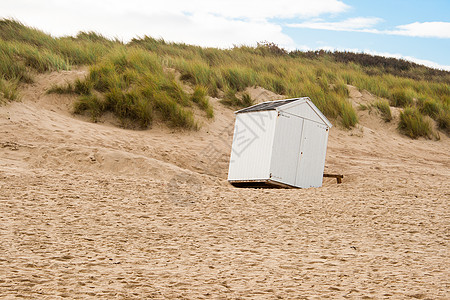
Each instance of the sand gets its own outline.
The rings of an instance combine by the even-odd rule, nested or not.
[[[38,75],[36,83],[23,87],[23,100],[0,107],[0,298],[56,299],[61,298],[123,299],[166,298],[209,299],[319,299],[328,298],[373,299],[448,299],[450,295],[450,263],[449,259],[450,139],[441,132],[441,141],[412,140],[397,133],[394,123],[385,123],[375,111],[358,111],[362,123],[350,131],[335,126],[331,129],[326,160],[326,172],[344,174],[343,183],[338,185],[335,179],[325,179],[323,188],[289,190],[232,188],[226,181],[234,118],[233,112],[214,99],[215,117],[213,121],[202,118],[203,127],[198,133],[169,129],[156,121],[152,129],[139,131],[118,128],[110,115],[96,124],[87,118],[70,114],[74,96],[45,95],[45,90],[52,85],[86,75],[86,69]],[[374,96],[350,87],[353,104],[373,102]],[[247,91],[260,101],[279,96],[255,86]]]

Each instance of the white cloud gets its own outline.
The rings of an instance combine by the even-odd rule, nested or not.
[[[378,30],[373,27],[383,20],[379,18],[369,17],[359,17],[357,18],[352,18],[337,22],[310,21],[294,24],[288,24],[287,27],[328,30],[337,31],[346,31],[365,32],[369,33],[408,36],[431,38],[450,38],[450,22],[422,22],[424,23],[417,22],[409,24],[396,26],[394,30]]]
[[[324,22],[320,21],[310,22],[306,22],[295,24],[288,24],[287,27],[302,28],[317,29],[339,31],[358,31],[370,29],[377,24],[383,20],[379,18],[369,17],[359,17],[357,18],[350,18],[342,21],[336,22]]]
[[[113,1],[118,8],[125,6],[128,11],[135,11],[136,9],[130,4],[136,3],[139,11],[145,10],[156,12],[176,12],[206,14],[212,14],[234,19],[238,18],[247,19],[258,19],[256,20],[275,18],[312,17],[328,13],[340,13],[350,8],[340,0],[322,0],[318,1],[302,0],[280,0],[276,1],[270,0],[224,0],[220,1],[206,0],[193,0],[189,1],[177,0],[154,1],[138,0],[126,1],[126,4],[122,6],[123,1]]]
[[[450,22],[427,22],[419,23],[421,22],[416,22],[411,24],[401,25],[396,27],[396,30],[388,31],[386,33],[398,35],[401,35],[417,37],[446,38],[450,38]]]
[[[103,1],[81,0],[76,1],[60,0],[16,0],[14,1],[0,1],[0,17],[13,17],[30,26],[36,27],[56,36],[69,35],[74,35],[79,31],[96,31],[109,37],[116,37],[125,41],[137,36],[150,35],[156,37],[162,37],[170,41],[178,41],[205,46],[229,47],[235,44],[254,44],[259,41],[266,40],[276,43],[283,47],[291,48],[296,46],[290,37],[282,32],[282,27],[271,20],[275,18],[293,18],[316,17],[324,14],[345,12],[349,7],[339,0],[323,0],[319,1],[301,0],[250,0],[246,1],[236,0],[223,1],[201,0],[184,1],[180,0],[149,1],[143,0],[120,0]]]

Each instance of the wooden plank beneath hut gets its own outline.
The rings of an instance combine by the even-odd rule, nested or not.
[[[324,172],[323,177],[327,177],[336,178],[338,184],[342,183],[342,178],[343,180],[344,175],[338,174],[329,174],[325,173]]]

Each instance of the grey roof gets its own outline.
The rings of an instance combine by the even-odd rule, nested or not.
[[[280,100],[273,101],[269,101],[258,104],[239,110],[235,112],[236,114],[256,111],[260,111],[275,110],[277,106],[278,107],[297,100],[301,99],[303,98],[296,98],[292,99]]]

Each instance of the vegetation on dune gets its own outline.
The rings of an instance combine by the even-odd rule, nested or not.
[[[242,46],[224,50],[173,43],[149,37],[137,38],[126,44],[116,40],[111,40],[93,32],[81,32],[75,37],[54,38],[38,30],[27,27],[16,21],[5,19],[0,21],[0,99],[14,100],[18,97],[17,88],[19,84],[33,82],[33,73],[69,69],[75,65],[90,65],[90,71],[86,78],[64,86],[52,86],[49,92],[79,94],[79,99],[75,106],[75,113],[88,113],[94,121],[107,111],[114,113],[122,122],[124,126],[135,124],[145,128],[158,116],[172,126],[195,129],[199,127],[192,111],[198,106],[209,119],[215,115],[208,96],[223,98],[222,103],[235,108],[253,105],[253,100],[244,91],[246,87],[257,85],[287,97],[308,96],[326,116],[349,128],[358,122],[357,114],[348,99],[348,84],[364,89],[381,98],[385,99],[374,104],[387,122],[392,119],[389,105],[403,108],[399,129],[410,137],[431,136],[417,132],[416,127],[428,123],[419,121],[426,116],[435,120],[441,130],[450,133],[450,72],[432,69],[402,60],[354,53],[317,51],[313,52],[287,51],[272,43],[264,42],[254,47]],[[188,94],[182,84],[192,85],[193,92]]]
[[[7,101],[13,101],[19,98],[19,96],[17,86],[18,83],[17,80],[6,80],[2,78],[0,78],[0,104]]]
[[[194,91],[191,97],[191,100],[197,104],[201,109],[205,110],[206,114],[208,118],[212,118],[214,117],[214,113],[213,108],[211,105],[207,96],[207,89],[201,86],[196,86]]]
[[[372,105],[377,108],[381,114],[382,118],[386,121],[384,122],[389,122],[392,120],[392,116],[390,107],[388,102],[384,100],[378,100]]]
[[[222,103],[231,107],[237,108],[248,107],[254,105],[254,101],[248,93],[243,93],[239,98],[236,94],[236,90],[232,89],[231,89],[229,90],[228,90],[221,102]]]
[[[408,136],[412,138],[425,137],[430,139],[433,137],[432,126],[430,122],[421,114],[417,108],[411,107],[406,107],[400,114],[400,121],[398,127],[403,132]]]

